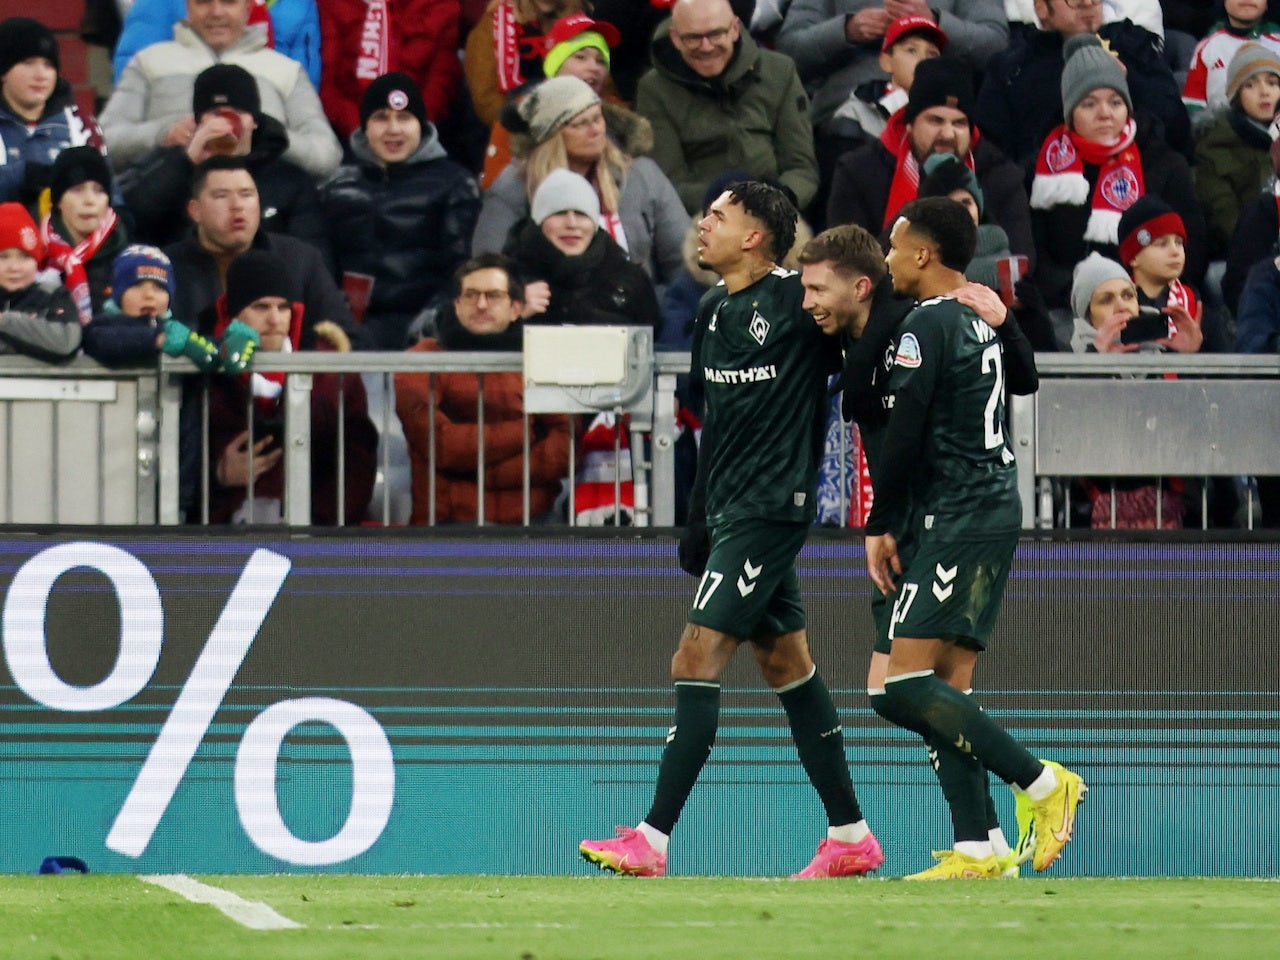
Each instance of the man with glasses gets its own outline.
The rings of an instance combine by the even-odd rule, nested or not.
[[[818,178],[808,100],[790,57],[759,48],[741,25],[728,0],[676,0],[670,20],[656,32],[650,48],[654,69],[639,81],[636,110],[652,122],[655,145],[651,155],[673,183],[690,214],[698,211],[710,182],[727,168],[745,171],[753,177],[776,180],[792,191],[802,211],[817,192]]]
[[[1083,33],[1097,33],[1105,46],[1123,64],[1135,113],[1152,115],[1163,123],[1165,141],[1186,155],[1191,147],[1190,123],[1177,81],[1162,54],[1160,38],[1126,19],[1105,24],[1103,0],[1034,0],[1034,10],[1038,23],[1011,23],[1008,48],[990,59],[973,114],[974,123],[1014,161],[1023,165],[1035,157],[1049,131],[1062,122],[1060,82],[1064,66],[1063,45],[1068,37]]]

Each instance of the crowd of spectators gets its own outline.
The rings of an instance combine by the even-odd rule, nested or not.
[[[814,228],[856,222],[884,241],[901,206],[919,196],[951,196],[978,220],[980,244],[969,275],[1000,290],[1038,350],[1275,352],[1280,336],[1280,0],[772,0],[413,0],[397,4],[351,0],[96,0],[92,41],[109,46],[114,78],[94,117],[68,85],[57,36],[35,17],[0,21],[0,346],[55,362],[82,350],[107,363],[179,355],[258,400],[271,384],[247,379],[255,349],[451,350],[508,348],[531,322],[651,325],[658,344],[681,347],[704,282],[689,227],[728,181],[760,177],[782,186]],[[401,420],[415,443],[414,519],[475,517],[478,491],[457,477],[440,482],[433,505],[417,479],[428,458],[444,471],[464,463],[472,380],[402,381]],[[252,496],[226,497],[226,477],[270,476],[279,451],[253,451],[224,423],[211,478],[224,518],[258,519]],[[229,283],[241,261],[245,280],[279,269],[269,295],[287,332],[266,348],[262,331],[226,310]],[[497,381],[486,469],[502,479],[521,402],[518,382]],[[537,420],[539,480],[562,467],[564,437],[585,423]],[[449,456],[420,457],[426,395]],[[489,487],[489,519],[515,519],[507,486]],[[364,509],[336,510],[330,494],[318,517],[358,521]],[[1139,340],[1134,331],[1153,309],[1167,326]],[[539,488],[535,513],[552,510],[548,488]],[[366,436],[355,421],[347,442]]]

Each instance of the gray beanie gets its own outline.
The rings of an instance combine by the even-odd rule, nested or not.
[[[1087,319],[1087,314],[1092,296],[1099,285],[1108,280],[1117,279],[1131,280],[1129,274],[1121,264],[1094,251],[1074,268],[1070,300],[1074,318]]]
[[[534,222],[540,225],[550,215],[570,210],[587,214],[598,226],[600,221],[600,203],[595,190],[584,177],[565,168],[558,168],[551,171],[535,191],[531,205],[531,216]]]
[[[1241,89],[1248,80],[1261,74],[1270,73],[1280,76],[1280,57],[1276,52],[1257,42],[1246,42],[1239,47],[1229,62],[1227,71],[1226,92],[1228,101],[1234,104]]]
[[[1104,49],[1096,34],[1084,33],[1069,37],[1063,46],[1064,65],[1061,81],[1061,89],[1064,119],[1069,126],[1072,112],[1079,103],[1094,90],[1100,88],[1114,89],[1124,100],[1132,117],[1133,102],[1125,77],[1124,69],[1118,60]]]
[[[535,86],[515,107],[514,116],[510,110],[504,111],[502,119],[505,126],[517,133],[527,132],[536,144],[541,144],[557,133],[578,114],[600,102],[599,95],[586,83],[577,77],[566,75],[544,80]]]

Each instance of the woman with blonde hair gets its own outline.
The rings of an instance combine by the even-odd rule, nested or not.
[[[600,201],[602,226],[633,262],[644,268],[657,283],[669,282],[682,268],[681,247],[688,218],[673,186],[653,160],[644,155],[652,145],[652,132],[646,120],[619,106],[602,102],[596,92],[578,77],[561,75],[536,85],[519,103],[509,103],[503,108],[502,121],[511,131],[514,160],[485,193],[473,241],[473,254],[504,251],[519,227],[528,220],[530,199],[551,171],[564,168],[583,176],[592,185]]]

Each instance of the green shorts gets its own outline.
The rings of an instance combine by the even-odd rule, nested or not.
[[[742,640],[798,631],[805,627],[805,615],[799,588],[795,560],[807,537],[809,525],[760,521],[731,521],[710,530],[711,547],[706,569],[698,584],[688,621]]]
[[[1019,534],[1013,533],[1001,538],[982,541],[939,541],[923,538],[903,574],[894,597],[888,632],[890,643],[896,637],[950,640],[977,650],[985,648],[999,611]]]
[[[890,629],[893,609],[897,594],[886,597],[872,584],[871,610],[876,634],[873,648],[875,652],[889,654],[891,649]],[[919,537],[914,529],[909,528],[901,534],[895,533],[900,563],[904,571],[909,569],[919,548]]]

